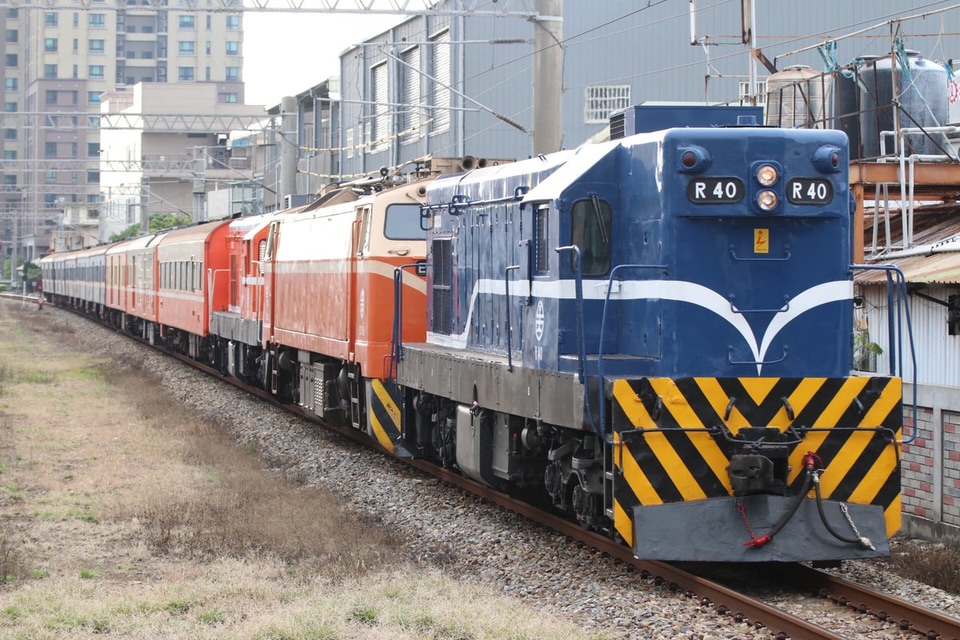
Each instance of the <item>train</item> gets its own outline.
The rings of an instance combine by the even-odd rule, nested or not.
[[[210,222],[40,259],[46,301],[87,313],[152,344],[189,356],[334,424],[356,428],[393,456],[428,460],[502,492],[521,497],[630,546],[638,558],[671,561],[740,562],[837,561],[886,555],[901,518],[900,454],[903,420],[902,378],[854,373],[853,202],[848,184],[849,145],[843,132],[692,123],[510,162],[435,175],[376,176],[329,188],[312,203],[288,211]]]

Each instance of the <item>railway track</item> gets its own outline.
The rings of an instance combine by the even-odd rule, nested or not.
[[[405,460],[409,465],[481,498],[530,519],[636,569],[642,577],[651,579],[669,589],[699,600],[702,605],[709,606],[719,615],[727,615],[740,622],[767,629],[775,638],[836,639],[848,637],[761,601],[700,573],[662,562],[645,561],[634,558],[631,549],[604,536],[584,529],[574,523],[498,492],[448,470],[417,460]],[[859,615],[867,614],[896,624],[901,629],[929,639],[960,640],[960,620],[802,565],[783,565],[780,583],[829,600],[839,606],[850,608]],[[235,378],[224,377],[215,369],[175,353],[160,349],[166,354],[272,404],[314,423],[320,422],[316,417],[298,407],[279,403],[268,393],[245,385]],[[324,427],[389,455],[373,442],[355,429],[322,423]]]

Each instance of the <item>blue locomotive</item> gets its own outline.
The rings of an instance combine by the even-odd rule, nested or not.
[[[397,353],[398,411],[403,411],[403,443],[412,455],[433,458],[487,484],[545,501],[589,527],[622,539],[638,557],[663,560],[752,561],[834,560],[884,555],[900,521],[899,438],[903,418],[900,377],[851,375],[853,341],[852,216],[846,135],[835,131],[727,126],[667,129],[438,179],[429,184],[422,216],[428,243],[426,343],[403,342]]]

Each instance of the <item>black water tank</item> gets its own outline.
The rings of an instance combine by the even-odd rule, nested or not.
[[[910,73],[898,64],[894,74],[891,56],[868,61],[863,66],[861,75],[860,112],[860,132],[864,158],[878,157],[880,153],[880,132],[894,130],[893,92],[894,75],[896,76],[897,94],[900,105],[899,118],[901,128],[934,127],[946,125],[948,118],[948,94],[947,71],[941,66],[923,58],[917,52],[907,51],[905,60]],[[925,136],[912,135],[906,138],[906,154],[943,155],[949,148],[942,134],[933,134],[933,140]],[[885,138],[886,153],[893,154],[896,148],[891,136]]]

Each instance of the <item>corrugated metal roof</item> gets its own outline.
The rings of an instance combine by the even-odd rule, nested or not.
[[[960,245],[958,251],[940,252],[928,254],[914,255],[886,260],[880,260],[870,264],[881,265],[892,265],[898,267],[903,272],[907,282],[918,283],[960,284]],[[886,282],[886,274],[882,271],[857,272],[856,282],[863,284],[878,284]]]
[[[895,250],[886,255],[871,257],[868,252],[865,262],[872,265],[895,265],[903,271],[906,281],[917,283],[960,284],[960,210],[955,203],[937,206],[918,208],[915,213],[913,228],[913,249],[906,252]],[[856,273],[856,282],[864,284],[878,284],[886,282],[886,274],[881,271],[867,271]],[[890,233],[890,244],[895,247],[901,243],[902,223],[899,212],[891,214]],[[873,242],[873,215],[868,211],[865,216],[864,245],[868,251]],[[886,235],[884,221],[881,216],[878,220],[878,241],[884,244]]]

